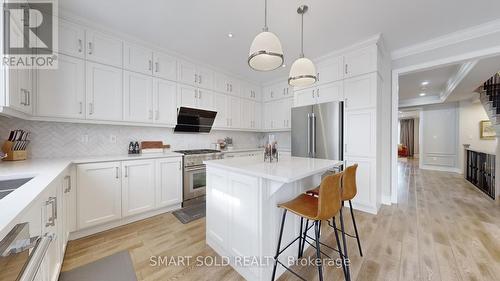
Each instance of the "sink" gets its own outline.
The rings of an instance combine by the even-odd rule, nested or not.
[[[26,183],[32,179],[33,179],[33,177],[30,177],[26,178],[21,178],[4,180],[0,180],[0,199],[4,198],[6,196],[13,191]]]

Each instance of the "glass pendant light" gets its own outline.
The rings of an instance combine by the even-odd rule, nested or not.
[[[308,86],[316,82],[317,78],[316,69],[314,63],[309,59],[304,57],[303,44],[303,28],[304,24],[303,18],[308,9],[307,5],[298,6],[297,13],[301,15],[301,52],[299,58],[292,64],[289,75],[288,84],[292,86]]]
[[[282,65],[284,61],[284,57],[282,48],[281,43],[277,36],[273,33],[268,31],[267,22],[267,0],[265,0],[265,19],[263,31],[255,37],[251,45],[249,53],[248,61],[248,65],[253,69],[259,71],[270,71],[278,68]]]

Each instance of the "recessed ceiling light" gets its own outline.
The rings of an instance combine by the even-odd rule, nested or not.
[[[420,84],[423,86],[425,86],[429,84],[429,81],[424,81]]]
[[[230,38],[234,37],[233,36],[233,33],[229,33],[226,35]]]
[[[423,93],[418,94],[423,97],[424,96],[426,96],[426,93],[422,92]]]

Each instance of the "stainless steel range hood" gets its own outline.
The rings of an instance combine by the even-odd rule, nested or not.
[[[217,114],[217,111],[211,111],[185,107],[180,107],[178,110],[177,120],[177,124],[173,132],[196,133],[208,133],[210,132]]]

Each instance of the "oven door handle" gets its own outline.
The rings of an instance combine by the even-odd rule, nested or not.
[[[37,243],[32,252],[29,256],[26,266],[20,276],[19,281],[33,281],[35,278],[42,262],[54,237],[53,235],[47,235],[46,235],[38,239]]]
[[[205,170],[206,168],[206,166],[204,165],[202,166],[198,166],[189,168],[185,168],[185,171],[188,172],[196,171],[201,170]]]

